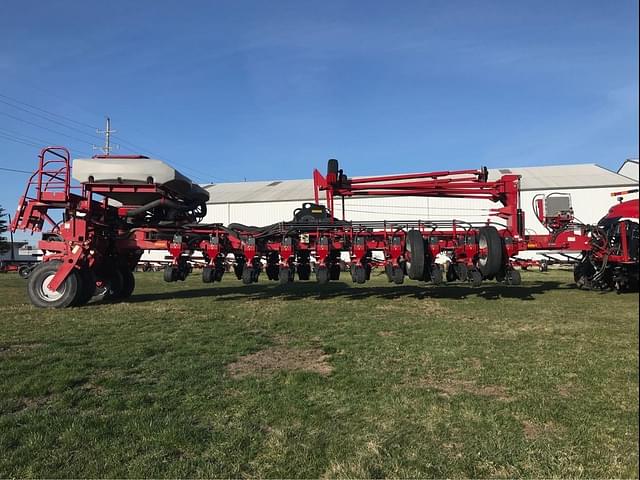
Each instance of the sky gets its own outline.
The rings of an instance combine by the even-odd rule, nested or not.
[[[103,140],[96,132],[110,115],[118,154],[140,153],[164,159],[198,182],[310,178],[313,168],[325,169],[327,158],[337,158],[349,176],[451,169],[581,163],[596,163],[616,171],[625,158],[638,156],[638,1],[335,1],[109,1],[79,0],[35,2],[4,0],[0,20],[0,168],[34,170],[40,146],[49,143],[69,146],[74,157],[88,156]],[[0,170],[0,205],[12,213],[29,175]]]

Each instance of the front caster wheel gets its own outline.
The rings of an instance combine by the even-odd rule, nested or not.
[[[27,291],[30,300],[33,305],[43,308],[66,308],[74,305],[77,299],[82,293],[81,277],[75,269],[71,271],[67,277],[57,290],[51,290],[48,286],[63,262],[52,260],[38,265],[33,271],[28,280]]]

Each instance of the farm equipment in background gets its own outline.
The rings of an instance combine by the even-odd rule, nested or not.
[[[619,292],[638,289],[639,278],[640,246],[639,206],[638,200],[628,200],[623,202],[620,198],[620,203],[611,207],[606,215],[599,221],[597,225],[588,227],[591,248],[584,251],[581,261],[575,265],[574,274],[574,279],[579,288],[594,289],[614,289]],[[614,192],[611,196],[616,196],[638,192],[638,188],[624,192]]]
[[[38,233],[48,226],[38,247],[44,252],[43,261],[29,275],[27,292],[32,303],[40,307],[80,306],[96,295],[114,302],[129,297],[136,286],[133,272],[144,250],[162,250],[170,253],[162,274],[166,282],[183,281],[192,271],[194,252],[202,254],[202,282],[219,282],[229,269],[229,258],[233,258],[232,271],[245,285],[256,282],[263,271],[269,279],[285,285],[297,278],[308,281],[314,272],[319,285],[336,280],[347,269],[354,283],[366,283],[375,264],[383,267],[389,281],[400,285],[407,278],[435,283],[466,280],[476,287],[492,279],[516,286],[522,280],[511,259],[525,249],[593,251],[595,241],[601,252],[588,257],[594,271],[588,282],[600,285],[601,279],[615,278],[616,285],[628,286],[633,275],[627,267],[615,269],[614,264],[635,258],[628,251],[637,247],[637,207],[635,212],[636,228],[620,220],[614,229],[604,225],[593,231],[577,224],[562,198],[547,199],[543,220],[550,230],[549,235],[525,235],[524,214],[520,207],[519,175],[506,175],[490,182],[486,169],[450,171],[349,179],[333,159],[329,161],[326,176],[314,170],[315,203],[306,203],[294,212],[292,220],[261,227],[202,223],[209,193],[163,162],[143,156],[101,156],[73,161],[73,177],[79,183],[72,185],[70,152],[64,147],[46,147],[40,153],[38,170],[31,176],[10,227]],[[386,221],[354,222],[336,218],[334,198],[374,195],[415,196],[484,199],[497,203],[486,222],[446,221]],[[61,220],[55,220],[54,210],[62,211]],[[326,205],[320,203],[320,193],[325,193]],[[342,255],[349,256],[348,269]]]

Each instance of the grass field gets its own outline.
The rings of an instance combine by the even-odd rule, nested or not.
[[[435,287],[412,282],[396,287],[379,276],[363,287],[342,281],[320,288],[312,281],[283,287],[265,281],[247,288],[228,276],[221,285],[205,285],[194,276],[184,283],[164,284],[159,273],[137,274],[138,288],[127,304],[91,304],[83,308],[54,311],[35,310],[25,299],[25,282],[13,274],[0,275],[0,477],[562,477],[638,477],[638,295],[578,291],[571,287],[569,272],[526,273],[521,288],[491,284],[475,289],[466,285]]]

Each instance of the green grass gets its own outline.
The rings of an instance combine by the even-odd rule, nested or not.
[[[465,285],[434,287],[411,282],[396,287],[379,276],[363,287],[341,282],[319,288],[314,282],[301,282],[284,287],[264,281],[247,288],[227,275],[222,284],[204,285],[195,276],[179,284],[163,284],[160,273],[137,274],[138,288],[127,304],[91,304],[83,308],[54,311],[37,310],[26,301],[24,281],[12,274],[0,275],[0,477],[638,477],[638,295],[576,291],[571,286],[569,272],[526,273],[521,288],[489,284],[477,289]]]

